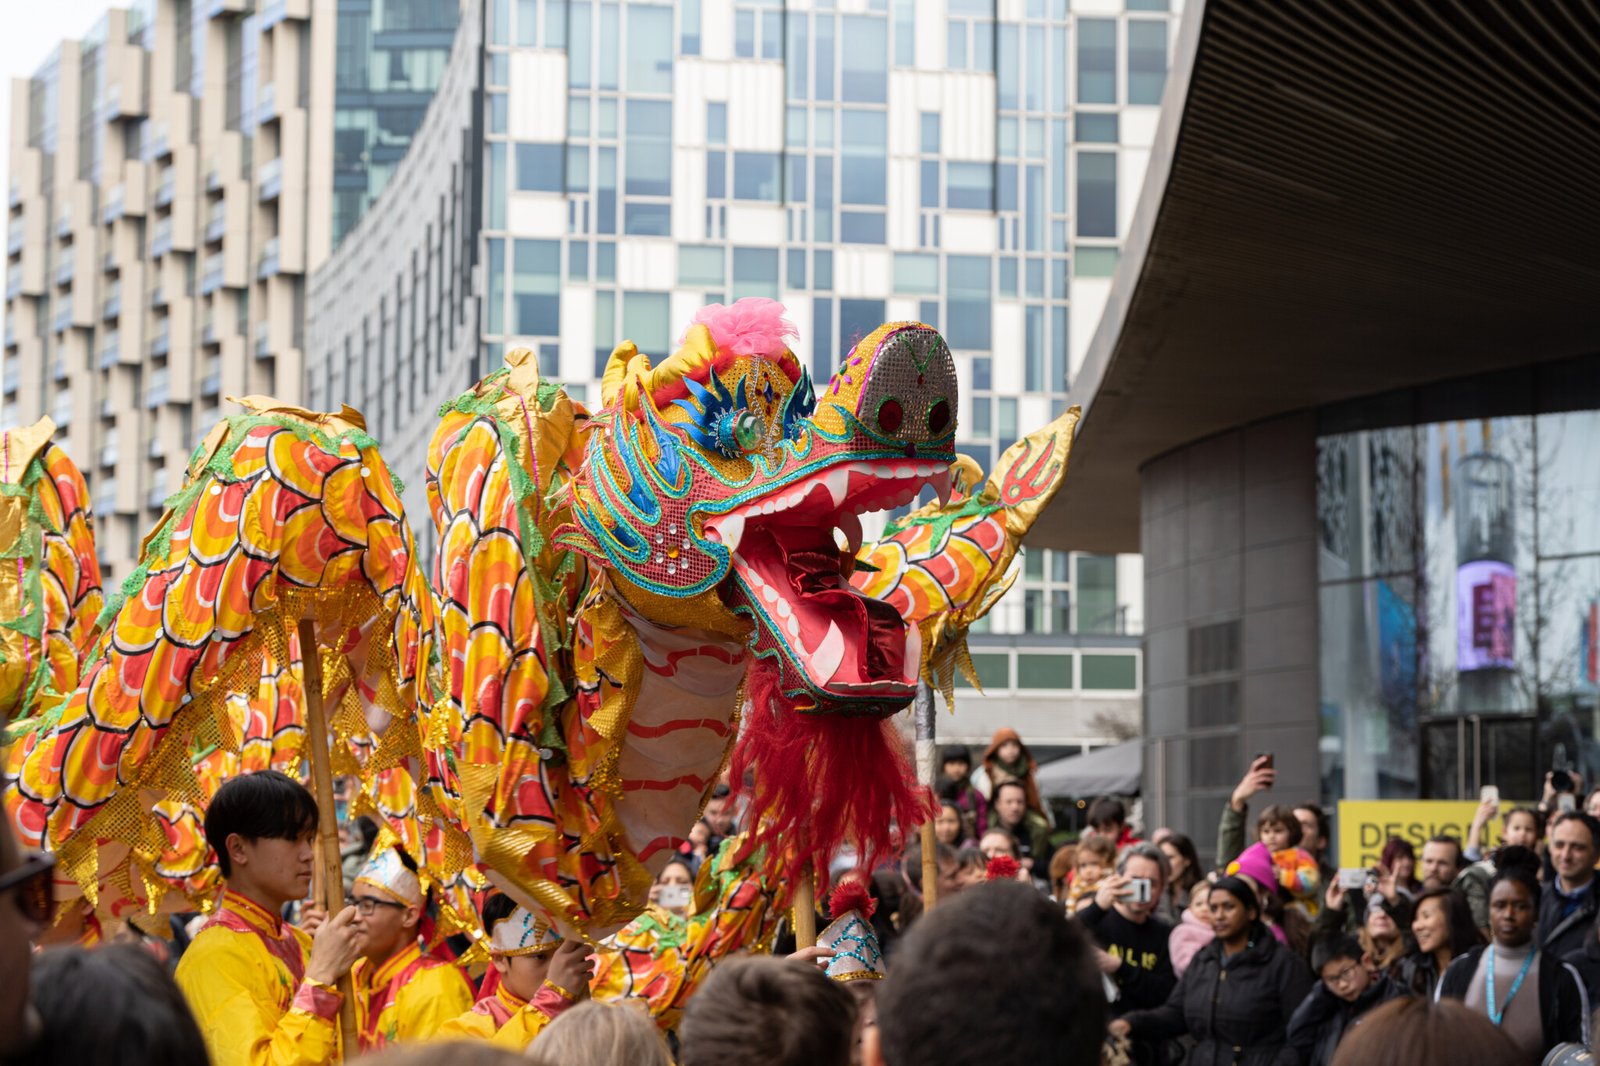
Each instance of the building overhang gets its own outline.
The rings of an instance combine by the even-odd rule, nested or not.
[[[1064,489],[1029,538],[1035,546],[1108,552],[1139,551],[1140,467],[1164,453],[1228,429],[1341,400],[1491,370],[1600,350],[1600,49],[1600,14],[1574,4],[1443,4],[1418,0],[1302,0],[1264,4],[1233,0],[1190,0],[1180,23],[1155,146],[1106,307],[1069,395],[1085,408]]]

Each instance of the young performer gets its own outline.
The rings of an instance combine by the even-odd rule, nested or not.
[[[175,975],[204,1037],[214,1066],[318,1066],[338,1060],[338,1011],[342,996],[334,986],[360,955],[355,907],[347,907],[320,925],[314,938],[280,920],[284,905],[307,896],[311,882],[318,814],[313,796],[299,783],[274,770],[233,778],[219,788],[206,813],[205,834],[216,855],[227,886],[221,904],[182,957]]]
[[[418,943],[418,927],[425,902],[418,876],[399,851],[390,848],[371,856],[352,884],[350,901],[356,909],[362,956],[352,970],[360,1050],[379,1050],[397,1041],[429,1039],[447,1021],[473,1007],[472,989],[459,969],[450,963],[424,955]]]
[[[490,939],[491,961],[500,978],[494,993],[479,1000],[471,1010],[440,1026],[436,1034],[442,1038],[476,1038],[515,1048],[526,1047],[548,1023],[574,1003],[587,998],[592,970],[589,946],[579,941],[566,941],[546,922],[507,896],[496,893],[483,906],[482,920]]]

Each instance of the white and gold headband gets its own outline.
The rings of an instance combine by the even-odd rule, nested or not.
[[[525,907],[518,906],[512,914],[495,924],[490,934],[490,952],[506,956],[515,956],[541,954],[552,951],[561,943],[563,938],[547,917],[535,914]]]
[[[355,879],[355,883],[370,887],[407,906],[421,906],[423,902],[422,890],[417,874],[405,866],[398,851],[391,848],[373,854],[364,865]]]

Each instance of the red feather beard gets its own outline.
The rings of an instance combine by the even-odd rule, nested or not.
[[[775,853],[788,853],[807,860],[825,885],[831,860],[847,842],[856,848],[859,870],[872,871],[884,860],[898,857],[911,833],[938,813],[932,790],[918,784],[906,746],[888,719],[797,712],[779,689],[779,670],[770,660],[755,660],[746,681],[749,704],[731,762],[732,787],[736,794],[745,789],[747,776],[752,780],[752,812],[760,822],[751,836],[752,845],[771,844]]]

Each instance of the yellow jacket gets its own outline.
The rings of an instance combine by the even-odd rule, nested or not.
[[[473,1007],[472,989],[456,966],[424,955],[414,943],[373,971],[367,960],[358,961],[353,972],[358,1038],[362,1052],[380,1049],[398,1041],[430,1039],[447,1022]]]
[[[195,938],[181,959],[175,975],[207,1044],[213,1066],[322,1066],[339,1060],[337,1013],[342,998],[336,989],[305,979],[304,972],[310,949],[310,937],[245,897],[231,891],[225,893],[218,911]]]
[[[518,1050],[525,1049],[547,1025],[573,1002],[547,981],[540,989],[531,1003],[513,995],[503,983],[497,986],[494,993],[480,1000],[468,1011],[442,1024],[435,1034],[441,1039],[475,1039]]]

